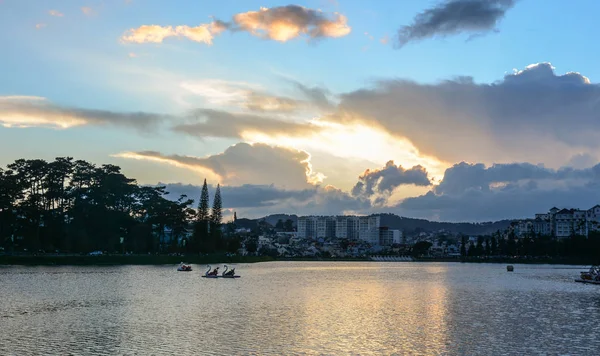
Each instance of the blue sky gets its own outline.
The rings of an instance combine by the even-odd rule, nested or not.
[[[193,156],[202,160],[224,154],[230,146],[246,142],[308,152],[313,173],[323,173],[320,186],[330,185],[348,193],[366,169],[382,170],[390,159],[406,169],[419,164],[426,169],[435,185],[444,178],[444,171],[463,160],[488,165],[496,163],[529,162],[555,169],[569,164],[574,156],[581,155],[591,164],[596,163],[597,147],[580,141],[588,129],[573,134],[579,141],[556,139],[551,132],[541,134],[536,145],[558,140],[556,149],[561,149],[565,157],[539,152],[520,140],[520,151],[509,152],[511,134],[494,121],[497,113],[480,111],[490,103],[472,104],[476,108],[459,113],[466,97],[459,97],[455,107],[448,108],[448,99],[426,97],[432,109],[445,107],[441,114],[415,108],[392,121],[385,118],[399,111],[386,111],[376,105],[397,102],[387,96],[392,90],[406,100],[407,87],[395,88],[396,78],[418,82],[421,89],[410,102],[420,102],[427,83],[437,91],[442,81],[462,76],[473,77],[473,90],[486,89],[479,84],[500,83],[506,75],[536,63],[551,62],[555,69],[549,80],[572,71],[589,78],[594,88],[600,77],[594,33],[600,33],[600,24],[593,18],[600,10],[600,3],[592,0],[569,1],[516,0],[490,29],[469,30],[411,41],[399,49],[392,46],[398,29],[413,23],[420,12],[463,0],[441,1],[398,1],[318,0],[293,3],[317,11],[331,21],[344,15],[351,32],[311,40],[303,35],[284,41],[262,38],[242,28],[214,34],[211,46],[176,35],[155,43],[128,43],[122,40],[128,31],[146,25],[195,27],[217,19],[232,23],[233,16],[264,8],[285,9],[291,3],[274,1],[179,1],[139,0],[85,1],[1,0],[0,5],[0,42],[4,51],[0,68],[0,97],[43,97],[52,108],[87,110],[84,116],[95,110],[117,113],[147,112],[156,115],[170,115],[159,130],[144,131],[114,123],[88,124],[89,117],[80,118],[86,123],[66,128],[52,127],[54,123],[0,126],[0,164],[4,166],[19,157],[51,159],[56,156],[69,155],[99,163],[116,163],[141,182],[198,183],[205,173],[227,186],[229,180],[204,163],[191,168],[170,159],[152,160],[132,153],[151,151],[167,156]],[[286,122],[307,123],[316,118],[334,127],[308,135],[262,131],[259,126],[241,129],[235,135],[201,134],[171,130],[167,127],[196,109],[207,109],[243,114],[232,102],[222,103],[222,95],[246,95],[249,90],[270,97],[282,97],[308,102],[293,83],[327,92],[335,108],[326,110],[321,107],[287,113],[279,111],[245,112],[258,122],[265,117]],[[384,207],[393,207],[407,197],[425,195],[432,187],[399,183]],[[445,151],[422,139],[428,131],[435,135],[436,128],[463,142],[449,143],[453,148]],[[476,131],[463,130],[477,125],[461,120],[462,116],[481,115],[473,122],[486,124]],[[285,176],[247,183],[281,185],[289,179]],[[520,132],[536,132],[534,127],[519,120]],[[360,89],[375,90],[377,98],[361,96]],[[446,124],[456,116],[454,124],[447,129],[429,116],[434,116]],[[16,113],[0,106],[0,119]],[[419,134],[419,120],[433,120]],[[463,148],[465,140],[473,142],[477,149]],[[206,94],[218,81],[219,93]],[[218,116],[224,126],[235,125]],[[229,177],[240,177],[237,173],[230,169]],[[43,109],[34,114],[45,116]]]

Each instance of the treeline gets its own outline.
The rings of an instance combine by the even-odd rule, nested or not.
[[[209,194],[205,179],[198,210],[192,208],[194,200],[183,195],[174,200],[166,199],[168,193],[163,186],[154,187],[138,185],[135,179],[126,177],[118,166],[107,164],[99,166],[69,157],[61,157],[49,162],[39,159],[20,159],[0,170],[0,244],[5,250],[37,252],[41,250],[77,253],[95,251],[147,253],[162,252],[211,252],[229,248],[221,234],[222,206],[219,185],[216,189],[212,209],[209,209]]]
[[[527,235],[521,238],[517,238],[513,233],[509,233],[508,237],[504,238],[499,232],[489,236],[479,236],[476,242],[468,241],[466,236],[462,236],[461,255],[465,257],[496,256],[520,256],[543,257],[555,257],[585,259],[596,259],[600,261],[600,233],[596,232],[590,232],[588,237],[576,235],[566,238],[558,239],[552,236],[538,235]]]

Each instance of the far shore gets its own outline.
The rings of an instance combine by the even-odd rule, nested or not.
[[[251,263],[277,261],[304,262],[316,261],[325,262],[370,262],[370,258],[312,258],[308,257],[286,258],[275,258],[267,256],[228,256],[224,254],[204,255],[133,255],[121,255],[117,254],[96,256],[82,255],[58,255],[54,254],[38,255],[6,255],[0,255],[0,265],[26,265],[30,266],[43,265],[101,265],[105,266],[112,265],[174,265],[182,262],[199,265],[203,264],[236,263]],[[568,265],[590,265],[599,263],[590,259],[558,258],[526,258],[522,257],[510,258],[502,258],[498,257],[486,258],[469,257],[465,258],[443,258],[421,257],[414,259],[414,262],[492,263],[511,264],[545,264]]]
[[[102,255],[98,256],[82,255],[64,255],[49,254],[45,255],[0,255],[0,265],[27,265],[31,266],[40,265],[101,265],[105,266],[114,265],[174,265],[182,262],[192,264],[244,263],[249,263],[273,261],[273,258],[266,256],[238,256],[216,255],[184,255],[180,256],[168,255]]]

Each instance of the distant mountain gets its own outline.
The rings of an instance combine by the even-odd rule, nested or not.
[[[236,228],[252,229],[258,226],[258,219],[257,219],[238,218],[236,221]]]
[[[263,219],[268,223],[271,225],[275,226],[279,219],[280,219],[284,222],[290,218],[293,222],[293,226],[297,226],[298,215],[278,214],[272,214],[274,215],[269,215],[257,220],[261,220]]]
[[[407,234],[422,232],[430,232],[444,230],[453,233],[460,233],[468,235],[481,235],[490,234],[499,230],[503,230],[507,228],[513,220],[503,220],[495,222],[473,223],[461,223],[439,222],[430,221],[423,219],[419,219],[403,217],[392,214],[387,213],[383,214],[376,214],[381,216],[381,226],[385,226],[394,229],[402,230]]]
[[[444,230],[454,234],[460,233],[468,235],[485,235],[493,233],[499,230],[505,230],[513,220],[503,220],[494,222],[472,223],[458,223],[429,221],[424,219],[420,219],[404,217],[389,213],[378,214],[381,218],[381,226],[389,227],[391,229],[398,229],[409,235],[421,232],[432,232]],[[256,219],[237,218],[237,226],[241,228],[252,228],[257,226],[259,220],[264,220],[271,225],[274,226],[280,218],[284,223],[287,219],[291,219],[296,227],[297,225],[298,215],[275,214]]]

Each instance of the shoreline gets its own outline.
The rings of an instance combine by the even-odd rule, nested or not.
[[[230,256],[219,254],[213,255],[185,255],[181,256],[159,255],[106,255],[100,256],[78,255],[0,255],[0,266],[16,265],[27,266],[65,266],[74,265],[103,266],[126,265],[174,265],[183,262],[192,264],[247,263],[269,262],[278,261],[301,262],[372,262],[387,263],[383,261],[373,261],[368,258],[309,258],[305,257],[291,258],[275,258],[267,256]],[[420,257],[408,262],[480,263],[515,264],[543,264],[566,265],[594,265],[594,261],[587,259],[561,258],[434,258]]]
[[[104,255],[100,256],[78,255],[2,255],[0,258],[0,266],[16,265],[27,266],[95,266],[136,265],[176,265],[182,262],[186,263],[199,265],[206,264],[233,263],[252,263],[273,261],[273,258],[266,256],[237,256],[215,255],[202,256],[198,255],[171,256],[169,255]]]

